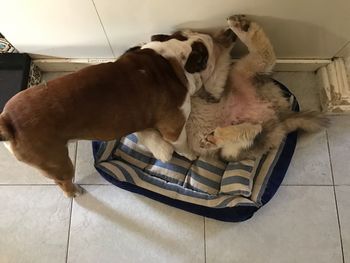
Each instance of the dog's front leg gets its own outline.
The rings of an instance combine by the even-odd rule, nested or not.
[[[183,127],[182,131],[179,137],[176,141],[172,143],[174,146],[176,152],[181,155],[192,161],[193,159],[194,161],[197,157],[190,148],[189,148],[187,139],[187,135],[185,127]]]
[[[225,160],[236,160],[242,150],[249,148],[253,143],[255,138],[262,130],[262,126],[259,124],[254,124],[246,122],[246,123],[237,124],[224,127],[217,127],[213,133],[209,134],[206,138],[206,146],[214,145],[219,148],[221,148],[220,156]]]
[[[171,142],[172,143],[174,147],[176,152],[181,155],[192,161],[193,160],[197,158],[197,157],[189,147],[186,129],[186,123],[190,114],[191,108],[191,99],[189,95],[190,94],[188,94],[181,108],[182,114],[183,114],[185,118],[185,122],[183,124],[181,128],[181,132],[177,139],[176,140]]]
[[[154,129],[148,129],[140,132],[137,132],[137,136],[139,140],[139,142],[143,145],[152,153],[155,158],[162,161],[163,162],[167,162],[171,159],[174,149],[174,147],[168,142],[164,140],[164,139],[158,131]]]
[[[195,159],[196,155],[191,151],[188,145],[187,139],[187,135],[185,127],[186,122],[189,116],[191,108],[190,92],[189,92],[180,108],[172,111],[166,114],[166,117],[162,118],[162,120],[157,123],[156,127],[159,132],[161,136],[157,139],[161,138],[170,143],[180,155],[182,155],[191,160]],[[155,148],[159,147],[156,143]]]
[[[250,78],[260,74],[270,74],[275,64],[276,60],[275,54],[272,46],[268,38],[261,27],[258,24],[247,19],[247,17],[243,15],[235,15],[228,18],[227,22],[231,29],[238,37],[247,47],[250,53],[241,59],[234,65],[233,70],[238,75],[245,78]]]
[[[187,136],[184,128],[177,140],[171,143],[165,140],[157,130],[153,129],[148,129],[140,132],[137,132],[137,136],[140,144],[144,145],[153,155],[157,159],[163,162],[168,162],[172,157],[174,151],[174,147],[179,154],[191,160],[196,159],[196,155],[189,149],[187,142]]]
[[[231,65],[230,48],[227,48],[227,49],[223,51],[217,60],[216,63],[214,70],[207,80],[203,80],[203,82],[204,90],[211,96],[207,96],[214,102],[218,102],[223,94],[226,83],[231,67]]]

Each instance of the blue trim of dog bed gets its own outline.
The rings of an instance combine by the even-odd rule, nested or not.
[[[118,187],[128,191],[143,195],[149,198],[180,209],[206,217],[227,222],[241,222],[247,220],[253,216],[254,214],[260,207],[245,205],[238,205],[234,207],[220,208],[212,208],[194,204],[170,198],[148,190],[127,182],[122,182],[111,176],[99,168],[95,166],[96,170],[102,175],[102,177],[112,184]],[[278,160],[269,178],[263,195],[261,199],[262,206],[269,202],[275,194],[281,184],[286,173],[293,155],[297,141],[297,132],[293,132],[288,135],[285,141],[285,143]],[[95,158],[100,147],[101,141],[92,141],[93,154]],[[282,84],[274,79],[274,81],[279,87],[288,94],[292,93]],[[297,101],[293,108],[294,111],[299,111],[299,106]]]

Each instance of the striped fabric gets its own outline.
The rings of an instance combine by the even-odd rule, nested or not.
[[[279,155],[279,151],[274,151],[263,157],[258,160],[247,160],[239,162],[231,162],[225,163],[217,160],[200,158],[192,162],[176,154],[175,154],[170,162],[164,163],[156,159],[140,145],[138,144],[136,135],[132,134],[125,137],[120,141],[115,141],[103,142],[96,156],[96,161],[95,166],[116,179],[123,182],[127,182],[174,199],[214,208],[232,207],[238,205],[251,205],[259,207],[261,203],[259,198],[264,189],[264,182],[271,171],[271,167]]]
[[[142,145],[138,144],[138,138],[134,133],[123,138],[119,141],[99,142],[99,148],[95,155],[95,164],[96,168],[121,182],[126,182],[173,199],[211,208],[222,208],[240,206],[252,206],[259,207],[263,205],[262,198],[269,178],[284,146],[283,142],[278,149],[274,150],[256,160],[246,160],[238,162],[224,162],[212,159],[200,158],[192,162],[181,156],[174,154],[170,162],[164,163],[154,158],[152,154],[145,149]],[[294,96],[291,96],[291,104],[293,109],[296,104]]]

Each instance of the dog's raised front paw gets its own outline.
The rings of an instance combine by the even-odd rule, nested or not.
[[[237,29],[241,31],[247,32],[249,29],[251,21],[247,19],[248,18],[244,15],[233,15],[227,19],[227,21],[229,25],[232,29]]]

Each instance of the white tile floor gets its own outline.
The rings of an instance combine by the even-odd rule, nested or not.
[[[16,162],[10,154],[0,145],[0,263],[19,262],[72,262],[197,262],[282,263],[287,262],[310,263],[350,263],[350,139],[350,116],[332,117],[333,124],[327,131],[317,134],[300,136],[296,152],[283,184],[271,202],[256,213],[252,219],[243,223],[225,223],[208,219],[179,210],[112,186],[101,178],[93,168],[90,143],[85,141],[70,145],[71,156],[76,166],[76,179],[88,192],[72,201],[65,198],[51,182],[40,176],[32,169]],[[275,77],[294,91],[304,109],[311,108],[318,109],[316,77],[311,73],[278,73]],[[49,74],[46,79],[57,75]]]

